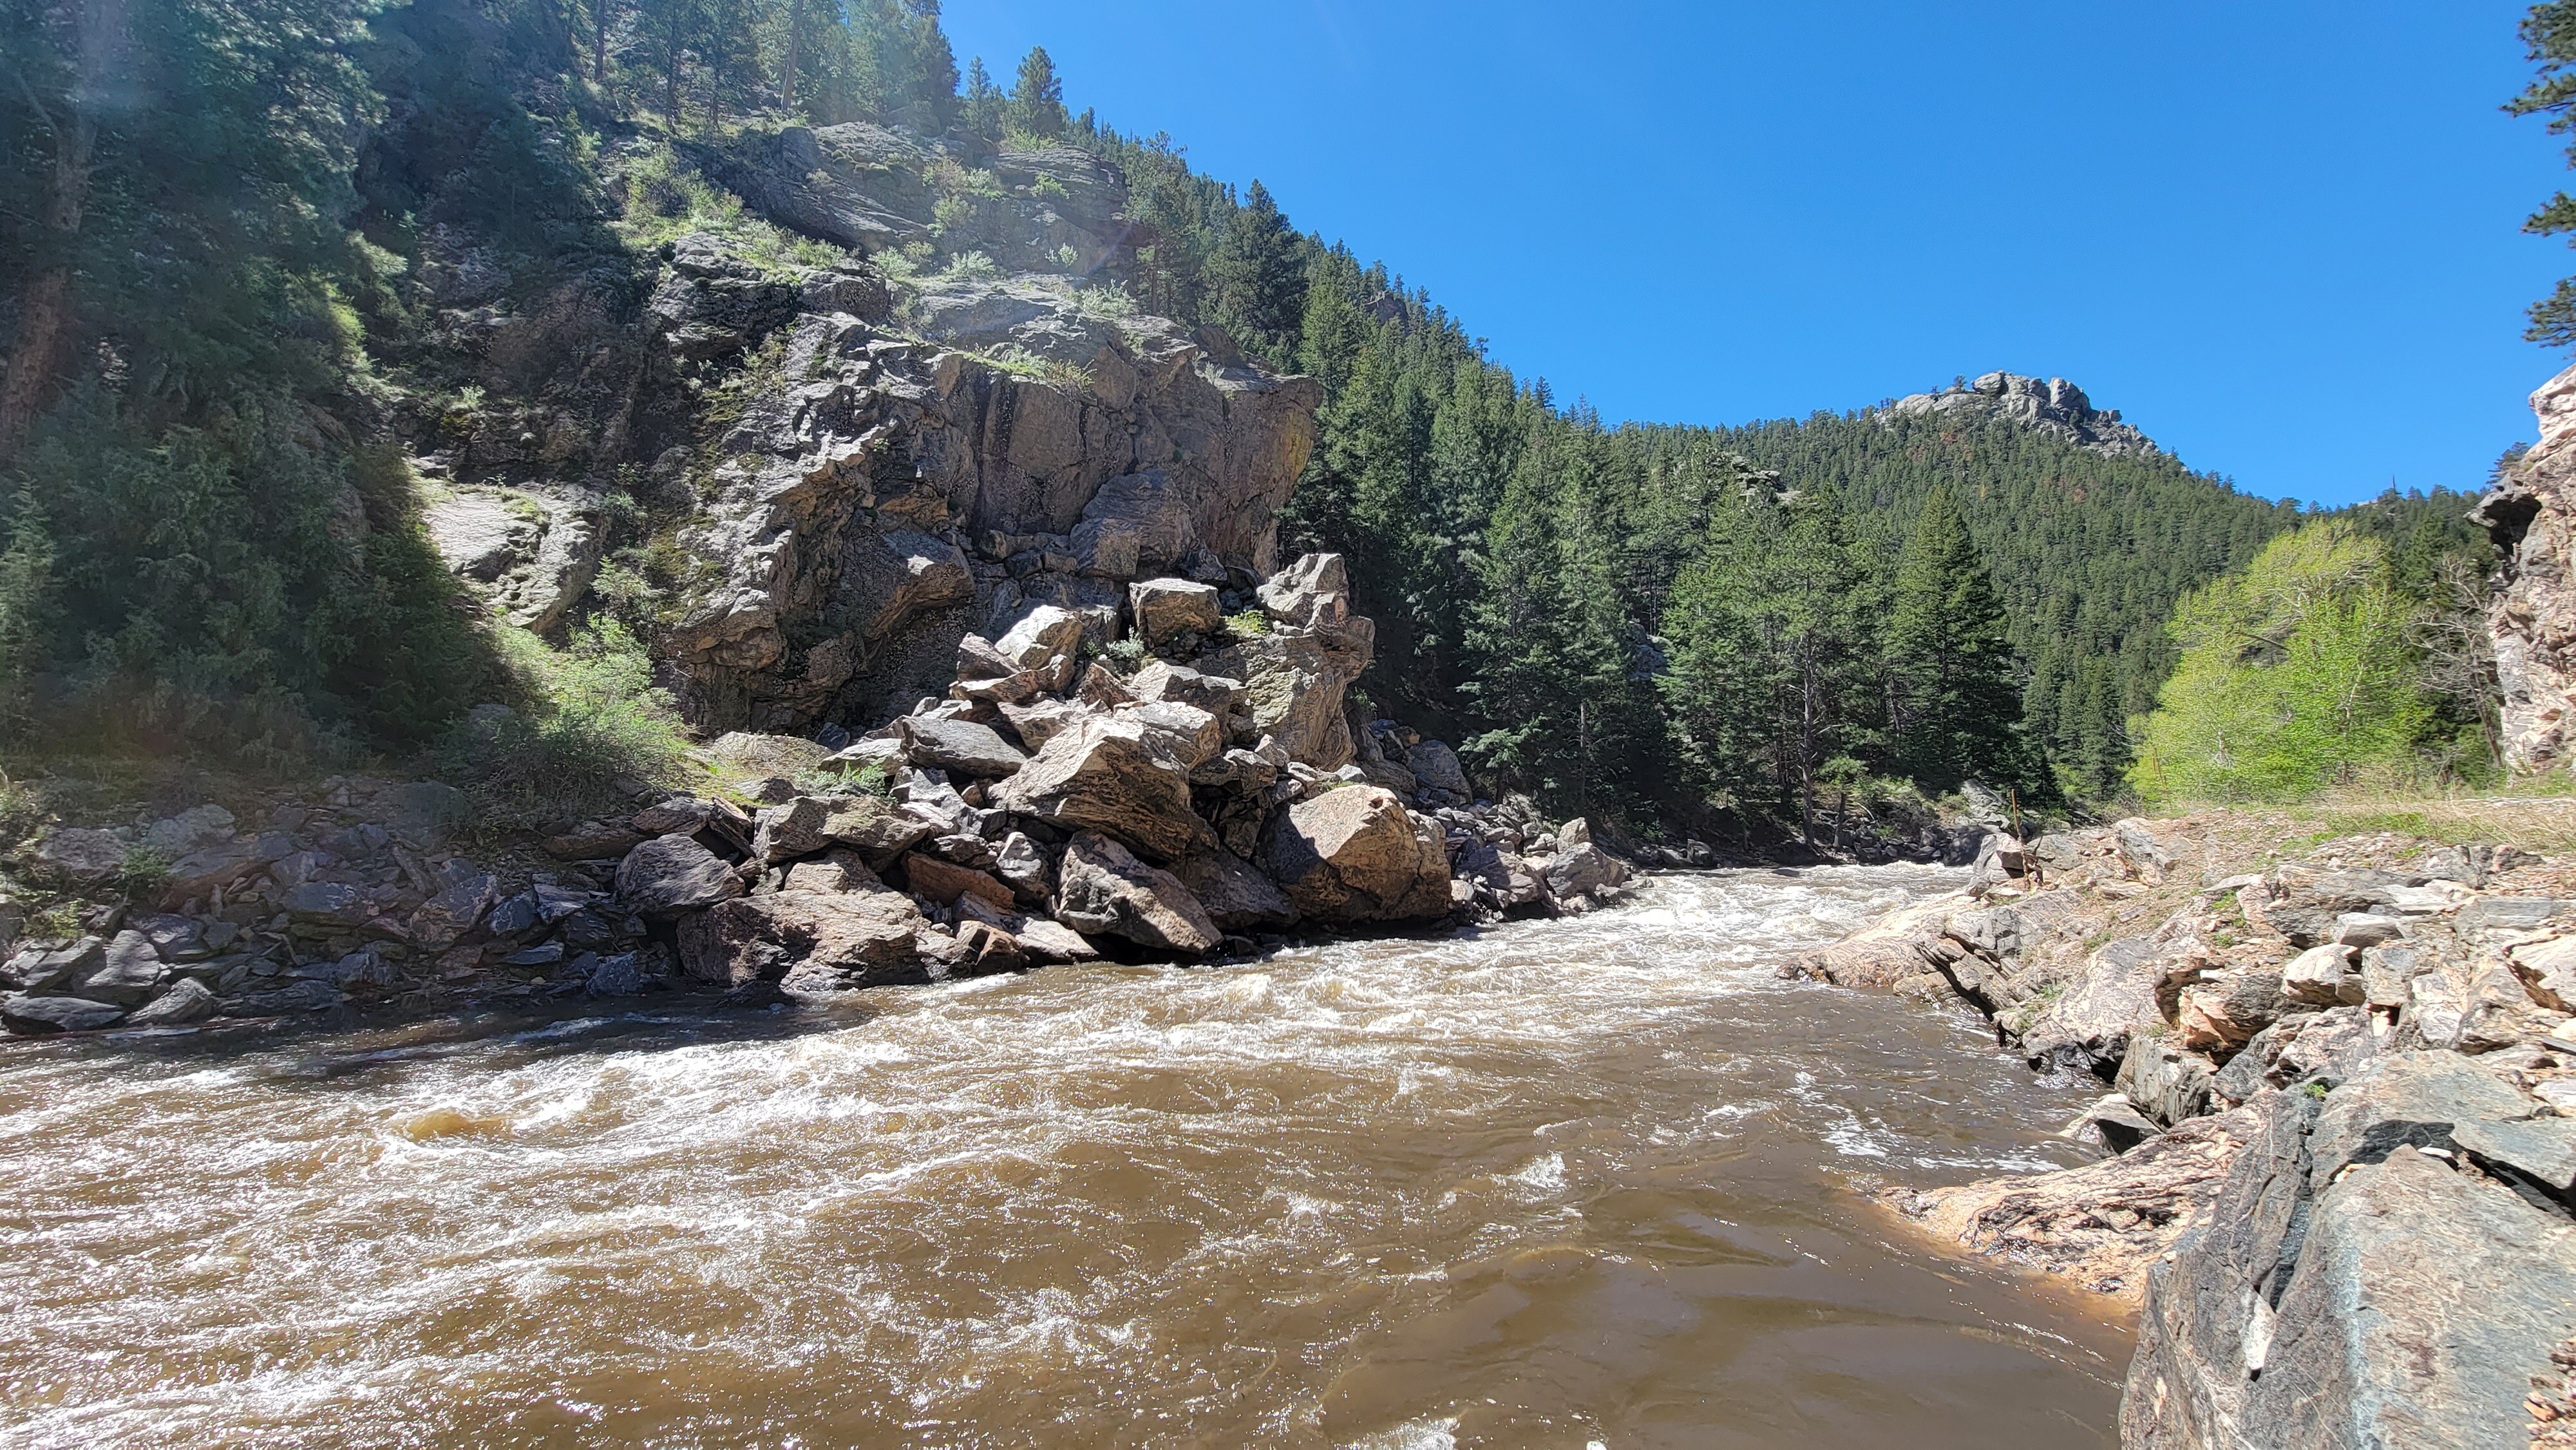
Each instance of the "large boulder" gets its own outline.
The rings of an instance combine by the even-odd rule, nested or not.
[[[113,1025],[125,1015],[123,1007],[79,997],[12,994],[0,997],[0,1029],[22,1036],[48,1035],[68,1031],[90,1031]]]
[[[1177,877],[1143,862],[1119,843],[1094,831],[1076,833],[1060,864],[1055,919],[1087,935],[1120,937],[1144,946],[1192,955],[1203,955],[1220,944],[1223,936],[1200,902]]]
[[[1031,607],[994,643],[997,652],[1021,670],[1031,673],[1042,690],[1059,691],[1072,681],[1083,632],[1083,619],[1078,613],[1049,603]]]
[[[932,929],[910,897],[885,887],[853,852],[841,850],[790,871],[786,889],[762,896],[732,898],[681,921],[677,934],[683,969],[702,981],[733,986],[769,980],[796,994],[821,994],[901,982],[923,982],[941,974],[941,947],[926,940]]]
[[[1213,635],[1222,623],[1217,591],[1213,586],[1183,579],[1165,577],[1141,581],[1129,586],[1129,603],[1136,630],[1148,648],[1161,648],[1186,635]]]
[[[1350,590],[1344,557],[1335,553],[1306,554],[1259,586],[1258,599],[1265,612],[1281,624],[1302,627],[1338,622],[1348,615],[1347,603]]]
[[[1214,843],[1213,831],[1192,811],[1188,766],[1175,754],[1168,731],[1142,720],[1091,714],[1055,735],[1024,768],[997,788],[993,797],[1000,808],[1072,830],[1093,830],[1115,837],[1156,860],[1174,860]]]
[[[1349,786],[1297,803],[1277,817],[1263,850],[1268,872],[1302,915],[1331,924],[1426,919],[1445,915],[1451,906],[1445,842],[1439,830],[1413,816],[1391,792],[1379,787]]]
[[[1201,672],[1244,682],[1244,703],[1255,733],[1273,736],[1293,759],[1329,772],[1351,762],[1357,751],[1343,703],[1348,688],[1366,670],[1373,653],[1373,626],[1363,617],[1312,629],[1281,627],[1200,657],[1194,664]]]
[[[904,809],[885,797],[865,794],[830,798],[822,829],[830,841],[853,848],[869,868],[878,872],[887,869],[898,856],[939,829],[921,815]]]
[[[656,920],[670,920],[742,895],[744,882],[725,862],[691,836],[676,833],[648,841],[629,852],[617,870],[615,884],[617,899],[629,910]]]
[[[998,778],[1012,775],[1028,762],[1027,754],[1009,743],[990,727],[968,720],[925,716],[900,718],[895,725],[905,746],[908,759],[916,766],[927,766],[977,778]]]
[[[1297,909],[1273,881],[1230,852],[1220,848],[1194,854],[1174,866],[1174,873],[1206,909],[1210,919],[1220,928],[1230,933],[1286,927],[1297,919]]]
[[[2094,952],[2066,990],[2043,1008],[2022,1036],[2021,1049],[2034,1066],[2086,1071],[2107,1079],[2113,1077],[2127,1053],[2131,1034],[2161,1023],[2157,992],[2165,976],[2157,942],[2145,937],[2113,940]]]
[[[1424,740],[1405,751],[1404,766],[1422,788],[1439,797],[1442,804],[1466,805],[1471,797],[1471,787],[1460,760],[1446,743],[1436,740]]]

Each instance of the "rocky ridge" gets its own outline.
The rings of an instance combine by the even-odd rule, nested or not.
[[[2095,410],[2083,390],[2063,378],[2044,380],[1997,371],[1978,376],[1963,387],[1908,396],[1893,403],[1880,415],[1883,419],[1955,416],[2002,420],[2108,456],[2154,456],[2162,450],[2140,430],[2123,422],[2119,410]]]
[[[2576,967],[2576,865],[2503,848],[2442,847],[2393,835],[2347,838],[2283,856],[2237,820],[2195,817],[1989,842],[1966,888],[1789,967],[1822,979],[1967,1001],[2036,1067],[2097,1076],[2111,1091],[2067,1131],[2099,1141],[2116,1155],[2083,1169],[1941,1189],[1886,1188],[1889,1207],[1938,1242],[2048,1272],[2142,1306],[2141,1340],[2123,1404],[2124,1444],[2160,1447],[2340,1443],[2519,1444],[2565,1381],[2554,1352],[2576,1332]]]
[[[2505,557],[2487,617],[2501,695],[2501,744],[2507,764],[2518,772],[2551,769],[2567,764],[2576,723],[2576,442],[2576,368],[2567,369],[2531,396],[2541,437],[2481,500],[2473,517],[2486,527]]]

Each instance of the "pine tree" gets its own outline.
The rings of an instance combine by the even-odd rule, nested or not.
[[[1947,486],[1933,489],[1898,556],[1884,672],[1896,757],[1916,777],[1946,788],[1968,777],[2027,788],[2036,784],[2020,728],[2023,711],[2001,601]]]
[[[965,83],[961,120],[968,130],[998,141],[1003,133],[1006,103],[1004,96],[995,84],[979,56],[971,60]]]
[[[1015,85],[1010,95],[1005,114],[1005,125],[1010,132],[1044,140],[1062,140],[1069,124],[1063,98],[1061,81],[1046,50],[1034,46],[1020,64]]]
[[[2519,27],[2528,48],[2528,58],[2538,66],[2538,78],[2504,107],[2513,115],[2546,114],[2553,134],[2576,132],[2576,6],[2576,0],[2550,0],[2532,6]],[[2576,345],[2576,279],[2562,280],[2552,295],[2529,308],[2532,324],[2526,334],[2527,340],[2554,346]],[[2576,200],[2561,190],[2525,222],[2524,231],[2538,235],[2576,234]],[[2576,143],[2570,143],[2570,165],[2576,165]]]
[[[1305,304],[1306,281],[1303,243],[1262,183],[1253,180],[1207,265],[1213,309],[1241,343],[1266,356],[1285,360],[1294,357]]]

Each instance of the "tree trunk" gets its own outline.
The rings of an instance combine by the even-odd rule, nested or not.
[[[89,189],[97,123],[90,115],[76,111],[57,126],[48,118],[56,143],[53,187],[44,221],[55,250],[54,262],[30,281],[22,295],[19,337],[4,381],[0,381],[0,463],[13,457],[49,392],[59,358],[73,323],[69,254],[79,235]]]
[[[610,26],[610,0],[587,0],[591,7],[594,31],[593,42],[594,80],[604,90],[608,80],[605,65],[606,40]]]
[[[796,74],[797,52],[801,37],[803,0],[791,0],[787,38],[782,66],[780,108],[792,117],[796,108]]]

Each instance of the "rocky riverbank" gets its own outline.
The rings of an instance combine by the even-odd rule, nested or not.
[[[2141,1307],[2140,1341],[2123,1405],[2124,1444],[2152,1447],[2317,1444],[2516,1444],[2561,1433],[2576,1301],[2576,864],[2500,846],[2457,848],[2385,834],[2306,844],[2288,823],[2226,815],[1991,841],[1967,888],[1795,962],[1790,972],[1970,1003],[2037,1069],[2095,1075],[2113,1090],[2069,1130],[2098,1139],[2115,1157],[2061,1173],[1881,1195],[1903,1221],[1953,1247],[2045,1271]]]

